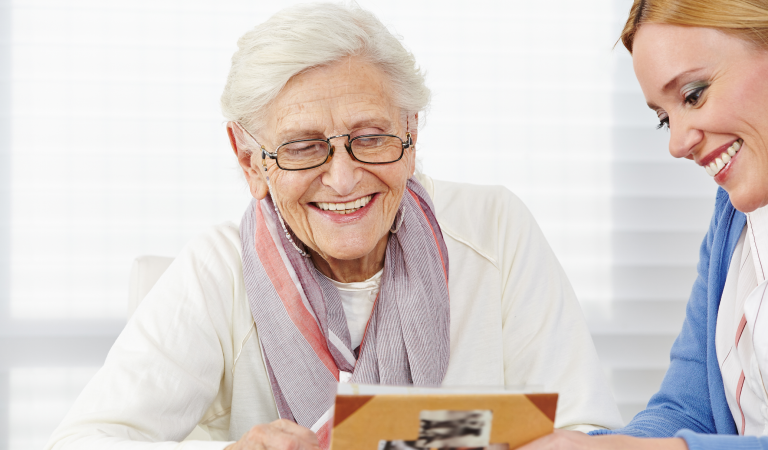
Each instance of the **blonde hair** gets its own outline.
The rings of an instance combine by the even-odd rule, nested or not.
[[[388,77],[395,104],[401,109],[401,114],[415,113],[426,110],[430,100],[430,92],[425,83],[425,78],[414,57],[377,17],[353,2],[348,4],[320,3],[300,4],[284,9],[242,36],[238,42],[238,50],[234,53],[227,82],[221,97],[221,106],[225,119],[238,122],[251,131],[256,131],[263,125],[271,103],[291,78],[314,67],[327,65],[348,56],[358,56],[382,70]]]
[[[620,39],[629,52],[632,53],[634,38],[639,27],[645,23],[652,23],[710,28],[716,29],[754,44],[759,47],[768,49],[768,0],[634,0],[626,23],[621,35]]]

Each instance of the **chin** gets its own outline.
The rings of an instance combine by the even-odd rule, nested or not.
[[[324,251],[325,254],[337,260],[355,260],[364,257],[373,251],[376,246],[375,243],[369,245],[366,244],[354,245],[356,243],[347,241],[338,245],[330,246],[329,251]]]
[[[732,192],[728,191],[731,203],[739,211],[745,213],[749,213],[754,211],[759,208],[768,204],[768,192],[764,195],[755,195],[754,190],[750,189],[746,189],[746,192],[741,192],[737,189]]]

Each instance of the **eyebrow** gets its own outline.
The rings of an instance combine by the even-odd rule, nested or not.
[[[683,77],[699,71],[703,70],[703,68],[698,68],[694,69],[688,70],[679,74],[672,79],[663,86],[662,91],[665,92],[678,85],[679,85],[680,79]]]
[[[281,143],[291,142],[291,141],[307,139],[326,139],[322,131],[315,129],[294,129],[278,134],[278,139]]]
[[[353,131],[357,129],[374,127],[377,128],[381,128],[386,131],[390,131],[393,127],[393,123],[389,119],[380,117],[378,118],[368,118],[358,121],[352,122],[351,131]]]
[[[278,134],[279,138],[282,143],[304,139],[325,139],[326,137],[320,129],[290,129],[284,132]],[[353,132],[358,129],[373,127],[380,128],[386,132],[390,132],[393,127],[393,123],[388,118],[372,118],[368,117],[357,121],[353,121],[349,131]]]
[[[678,74],[665,84],[662,88],[661,92],[667,92],[680,84],[680,79],[693,73],[703,70],[704,68],[700,67],[700,68],[691,69]],[[647,106],[651,109],[655,111],[660,108],[652,103],[647,103]]]

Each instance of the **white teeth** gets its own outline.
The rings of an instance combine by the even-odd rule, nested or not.
[[[713,177],[715,176],[727,165],[740,149],[742,145],[742,140],[737,140],[724,152],[721,155],[708,165],[704,167],[707,174]]]
[[[315,205],[322,210],[329,211],[336,211],[337,214],[350,214],[367,205],[373,197],[370,195],[350,202],[342,203],[316,202]]]
[[[715,160],[716,166],[718,171],[722,169],[725,165],[725,164],[720,157]]]

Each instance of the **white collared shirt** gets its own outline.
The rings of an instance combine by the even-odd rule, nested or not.
[[[768,393],[765,388],[768,374],[768,311],[761,310],[764,300],[768,294],[768,205],[747,215],[747,225],[742,233],[732,257],[718,312],[716,335],[716,350],[721,371],[727,401],[739,433],[743,435],[768,435]]]

